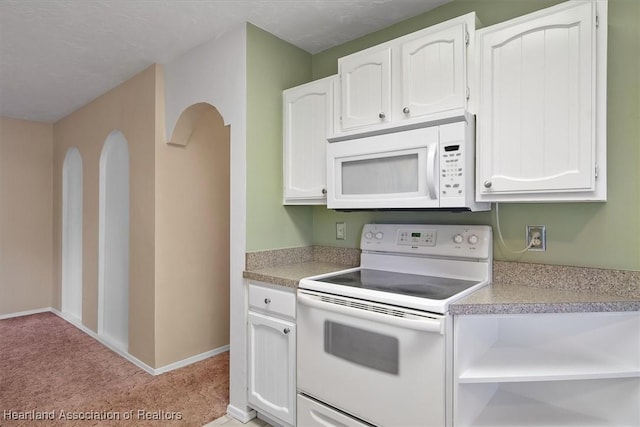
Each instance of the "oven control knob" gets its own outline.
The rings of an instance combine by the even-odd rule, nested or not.
[[[479,240],[477,236],[476,235],[472,235],[468,237],[468,242],[472,245],[473,245],[477,244]]]
[[[381,232],[377,232],[375,235],[375,239],[378,240],[382,240],[383,236],[383,233]]]
[[[460,234],[456,234],[453,238],[454,243],[459,244],[463,242],[463,236]]]
[[[373,233],[370,231],[368,231],[366,232],[364,237],[367,239],[372,239],[373,237]]]

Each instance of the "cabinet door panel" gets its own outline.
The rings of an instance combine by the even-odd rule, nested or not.
[[[391,83],[391,48],[385,48],[378,51],[349,56],[340,60],[341,92],[341,116],[340,125],[342,130],[346,130],[364,126],[379,124],[387,122],[391,119],[390,103]]]
[[[573,191],[593,191],[595,187],[595,130],[594,29],[591,4],[586,3],[571,9],[487,33],[480,37],[481,65],[481,99],[479,127],[479,181],[490,183],[490,187],[481,187],[482,194]]]
[[[332,133],[333,107],[333,91],[334,77],[323,79],[287,90],[283,93],[284,109],[284,202],[298,204],[326,204],[326,152],[327,136]]]
[[[249,358],[249,403],[256,408],[272,416],[293,425],[295,418],[295,374],[296,370],[295,357],[295,324],[256,313],[249,312],[248,316]]]
[[[466,90],[465,83],[466,68],[465,59],[465,27],[463,23],[454,27],[402,44],[402,117],[413,117],[465,107]]]

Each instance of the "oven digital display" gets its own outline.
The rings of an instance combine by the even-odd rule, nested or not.
[[[399,245],[421,247],[435,246],[437,233],[432,230],[424,230],[418,231],[414,230],[400,230],[398,236],[397,242]]]

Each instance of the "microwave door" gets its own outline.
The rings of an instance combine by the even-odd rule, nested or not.
[[[437,134],[434,140],[422,137],[417,139],[402,135],[381,135],[377,138],[370,138],[330,143],[328,149],[328,181],[330,189],[327,202],[330,209],[392,209],[435,208],[439,207],[438,196],[439,164]]]

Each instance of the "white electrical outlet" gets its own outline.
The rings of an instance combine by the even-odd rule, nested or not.
[[[543,225],[526,225],[526,244],[529,251],[546,251],[546,227]]]
[[[345,240],[346,238],[346,224],[343,222],[336,222],[336,239],[339,240]]]

